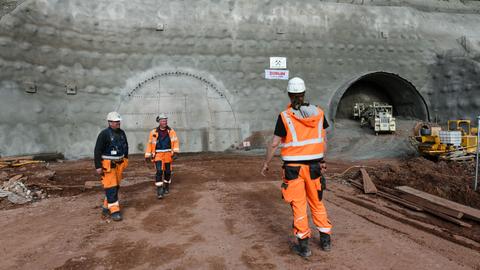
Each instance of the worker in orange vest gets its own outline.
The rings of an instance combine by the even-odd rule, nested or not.
[[[122,219],[118,197],[118,193],[123,172],[128,165],[128,144],[126,134],[120,127],[120,123],[122,119],[118,112],[110,112],[107,116],[109,127],[100,132],[97,139],[94,151],[94,160],[96,171],[101,177],[101,181],[106,194],[103,202],[102,213],[105,216],[111,215],[112,220],[119,221]]]
[[[177,158],[177,155],[179,151],[179,141],[174,129],[168,126],[168,119],[166,115],[162,113],[155,119],[159,124],[159,126],[150,132],[145,154],[145,158],[146,162],[152,161],[155,164],[156,174],[155,184],[157,188],[157,198],[162,199],[166,193],[168,195],[171,182],[172,170],[172,161]]]
[[[325,251],[331,251],[331,241],[330,237],[332,226],[327,216],[326,209],[322,201],[323,190],[325,189],[325,179],[322,174],[327,170],[324,158],[326,147],[326,135],[325,130],[328,126],[323,110],[316,106],[304,102],[305,92],[305,82],[300,78],[296,77],[289,80],[287,89],[291,103],[286,110],[280,113],[276,125],[272,142],[268,147],[264,164],[260,174],[265,176],[270,162],[277,148],[281,147],[281,157],[284,163],[283,168],[283,182],[281,188],[283,199],[290,204],[293,212],[293,232],[298,240],[298,244],[294,245],[293,250],[303,258],[312,255],[308,245],[308,240],[312,236],[309,226],[307,212],[307,203],[309,205],[314,223],[320,234],[320,247]]]

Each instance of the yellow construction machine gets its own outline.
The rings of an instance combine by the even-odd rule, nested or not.
[[[439,160],[466,160],[473,159],[477,150],[478,140],[477,134],[478,128],[471,128],[471,120],[448,120],[447,130],[443,130],[440,126],[434,124],[422,122],[417,123],[414,128],[414,135],[412,138],[412,142],[417,148],[420,154],[428,158]]]

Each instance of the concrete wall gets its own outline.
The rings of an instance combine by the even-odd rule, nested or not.
[[[285,81],[268,81],[263,79],[263,70],[269,66],[268,56],[287,56],[290,75],[305,78],[310,101],[324,107],[327,112],[334,112],[342,97],[337,93],[365,74],[383,72],[395,74],[409,82],[416,88],[428,107],[441,120],[460,117],[473,117],[479,113],[480,103],[479,29],[480,20],[478,4],[471,1],[355,1],[351,4],[328,1],[239,1],[205,0],[196,1],[124,0],[112,1],[96,0],[26,0],[0,18],[0,156],[45,151],[59,151],[71,158],[91,156],[97,134],[106,124],[104,117],[109,111],[117,109],[126,115],[123,125],[126,129],[134,151],[139,152],[146,139],[146,131],[155,125],[154,118],[159,111],[169,112],[171,125],[178,128],[186,151],[221,151],[237,145],[244,139],[272,129],[277,115],[286,105]]]

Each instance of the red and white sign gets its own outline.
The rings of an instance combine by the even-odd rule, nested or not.
[[[284,80],[288,80],[289,78],[289,71],[287,70],[274,70],[269,69],[265,70],[265,79],[269,79]]]

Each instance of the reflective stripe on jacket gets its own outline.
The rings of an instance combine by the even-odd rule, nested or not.
[[[156,145],[158,140],[159,135],[156,128],[151,131],[149,135],[149,141],[148,139],[145,155],[146,158],[154,157],[156,152],[173,152],[178,153],[179,151],[179,142],[178,138],[174,129],[168,127],[167,129],[171,143],[171,149],[156,149]]]
[[[282,138],[281,151],[281,156],[283,161],[306,161],[324,158],[325,146],[325,131],[323,128],[324,112],[317,106],[318,114],[304,118],[300,118],[294,114],[291,107],[280,114],[287,131],[287,137]]]

